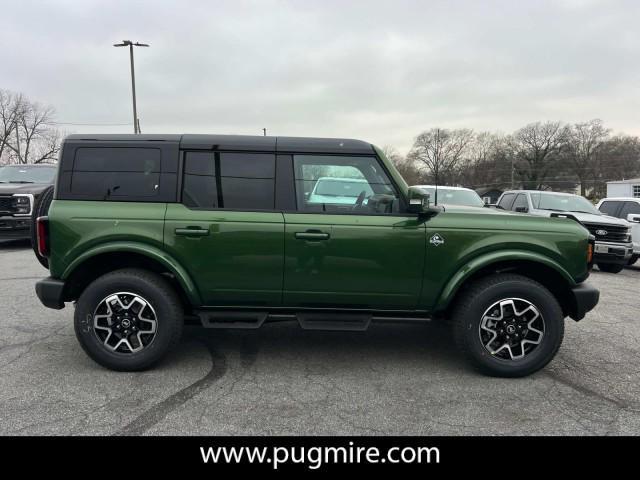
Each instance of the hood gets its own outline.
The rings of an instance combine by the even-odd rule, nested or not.
[[[38,195],[52,184],[30,183],[10,183],[6,184],[4,183],[0,183],[0,195],[10,195],[18,193],[25,194],[29,194]]]
[[[553,213],[564,213],[572,215],[578,219],[582,223],[589,223],[608,224],[613,225],[628,226],[628,222],[625,220],[610,216],[606,215],[600,215],[588,213],[570,212],[545,212],[545,216],[549,216]]]

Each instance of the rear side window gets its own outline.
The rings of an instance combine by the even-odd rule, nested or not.
[[[117,201],[135,197],[151,197],[157,196],[160,179],[161,154],[159,149],[149,148],[100,148],[84,147],[77,149],[75,157],[70,187],[70,194],[92,197],[96,199]]]
[[[506,210],[510,210],[514,200],[515,196],[515,195],[511,193],[507,193],[503,195],[499,201],[498,205],[504,209]]]
[[[599,210],[606,215],[615,216],[618,210],[620,205],[623,202],[611,201],[605,201],[600,205]]]
[[[249,153],[233,153],[187,152],[185,157],[182,199],[182,203],[191,208],[216,209],[261,210],[272,210],[275,206],[275,155],[271,154]]]

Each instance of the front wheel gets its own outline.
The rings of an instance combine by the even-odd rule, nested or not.
[[[520,377],[528,375],[542,368],[553,359],[561,345],[564,333],[564,316],[556,298],[542,285],[526,277],[513,274],[498,274],[479,280],[462,292],[453,311],[454,332],[457,345],[474,366],[484,373],[492,376],[507,377]]]
[[[619,264],[601,263],[597,263],[598,267],[600,271],[610,273],[618,273],[622,271],[624,267],[624,265]]]
[[[179,299],[174,290],[164,278],[154,273],[136,269],[124,269],[105,274],[91,283],[80,296],[77,303],[74,317],[75,333],[83,349],[94,361],[107,368],[120,371],[137,371],[147,369],[162,359],[179,342],[183,325],[183,310]]]
[[[639,257],[640,259],[640,255],[635,254],[631,256],[627,264],[629,266],[630,266],[636,263],[638,259]]]

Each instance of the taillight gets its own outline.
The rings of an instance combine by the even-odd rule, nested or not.
[[[49,253],[48,222],[48,216],[37,217],[36,224],[36,232],[38,252],[42,257],[48,257]]]

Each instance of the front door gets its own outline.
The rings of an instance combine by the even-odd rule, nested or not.
[[[404,214],[397,191],[375,156],[341,156],[293,155],[297,211],[285,213],[285,255],[283,305],[293,307],[351,308],[362,309],[396,309],[403,310],[415,308],[421,290],[425,255],[425,224],[415,215]]]
[[[186,152],[183,173],[182,203],[168,204],[165,219],[165,247],[167,252],[187,268],[201,295],[204,304],[208,306],[278,306],[281,302],[283,274],[284,228],[282,212],[274,211],[275,154],[241,153]]]

